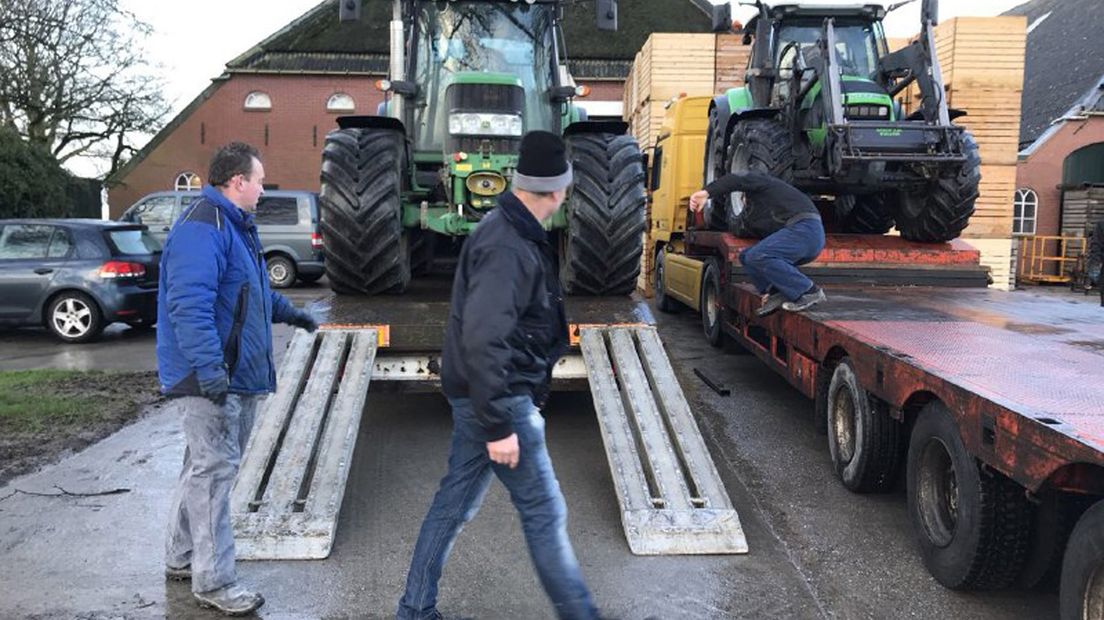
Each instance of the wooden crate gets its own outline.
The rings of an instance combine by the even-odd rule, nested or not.
[[[732,34],[717,34],[715,45],[716,51],[713,93],[722,93],[731,88],[739,87],[745,85],[745,77],[752,47],[742,43],[742,35]]]
[[[1013,202],[1016,185],[1016,165],[985,165],[981,166],[981,181],[979,189],[980,194],[975,204],[975,212],[962,236],[966,238],[1010,238],[1012,232]]]
[[[1061,220],[1061,235],[1071,237],[1083,237],[1090,232],[1097,222],[1104,218],[1104,187],[1089,187],[1082,189],[1072,189],[1064,191],[1062,197]]]
[[[958,17],[939,24],[936,28],[937,45],[945,82],[961,89],[983,88],[1022,91],[1023,71],[1026,40],[1026,16],[1001,16],[997,17]]]
[[[1004,290],[1010,290],[1014,287],[1013,256],[1013,240],[1007,237],[998,237],[996,238],[988,238],[968,239],[968,243],[980,251],[981,257],[981,264],[990,268],[990,274],[993,280],[992,287]]]
[[[713,92],[716,35],[707,33],[654,33],[648,38],[634,63],[634,87],[636,92],[634,105],[638,107],[649,101],[668,100],[684,92],[688,95],[707,95]]]
[[[669,101],[649,101],[639,107],[629,120],[630,130],[643,149],[654,146],[655,140],[659,133]]]

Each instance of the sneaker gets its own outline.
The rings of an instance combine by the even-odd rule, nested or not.
[[[795,301],[788,301],[782,304],[782,308],[788,311],[797,312],[806,310],[821,302],[826,301],[826,296],[822,289],[818,287],[814,287],[814,289],[804,294]]]
[[[756,310],[756,315],[759,317],[764,317],[776,311],[783,306],[783,304],[786,300],[784,296],[778,292],[762,296],[762,303],[760,308]]]
[[[231,585],[208,592],[194,593],[195,598],[200,606],[206,608],[213,608],[227,615],[234,616],[239,616],[251,613],[263,605],[265,599],[258,593],[252,592],[231,583]]]
[[[166,566],[165,571],[165,578],[176,581],[183,581],[190,580],[192,576],[191,566],[189,564],[179,568],[175,568],[170,566]]]

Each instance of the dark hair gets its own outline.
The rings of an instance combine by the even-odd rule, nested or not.
[[[247,177],[253,172],[253,158],[260,159],[259,152],[253,146],[240,142],[233,142],[218,149],[212,157],[210,162],[208,174],[208,182],[213,186],[224,186],[236,175],[241,174]]]

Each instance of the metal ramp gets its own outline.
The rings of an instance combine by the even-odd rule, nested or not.
[[[646,555],[747,553],[747,544],[739,519],[725,490],[654,327],[646,326],[607,327],[591,326],[580,329],[580,345],[622,515],[622,522],[632,554]]]
[[[262,403],[257,414],[257,423],[247,445],[231,495],[231,511],[238,559],[320,559],[329,556],[378,345],[377,329],[325,329],[312,334],[297,329],[279,371],[277,391]]]

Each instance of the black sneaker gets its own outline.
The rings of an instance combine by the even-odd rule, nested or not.
[[[758,317],[764,317],[776,311],[781,308],[786,300],[784,296],[779,291],[771,294],[763,296],[761,307],[755,311]]]
[[[213,608],[227,615],[234,616],[240,616],[249,614],[253,612],[264,604],[264,598],[258,593],[249,591],[234,584],[208,592],[194,593],[195,598],[200,606],[206,608]]]
[[[804,294],[795,301],[787,301],[783,303],[781,307],[787,311],[800,312],[808,309],[821,302],[826,301],[826,296],[821,288],[815,287],[813,290]]]

